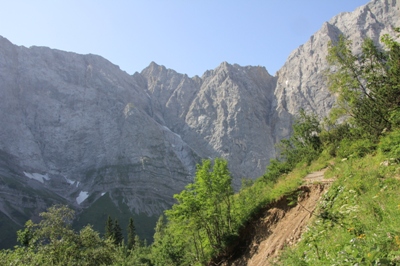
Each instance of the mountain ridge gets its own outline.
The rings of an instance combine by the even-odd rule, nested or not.
[[[29,48],[14,45],[4,37],[0,37],[0,123],[7,126],[0,128],[0,188],[5,197],[0,200],[0,211],[21,225],[27,219],[35,216],[51,204],[59,202],[68,203],[83,213],[107,193],[117,208],[124,203],[132,213],[157,216],[174,202],[172,195],[181,191],[186,184],[192,181],[198,163],[204,158],[223,157],[229,161],[235,188],[239,189],[242,177],[255,178],[263,174],[270,159],[276,156],[275,144],[290,135],[293,118],[300,108],[323,117],[327,115],[335,100],[327,89],[323,73],[329,67],[326,62],[327,42],[336,40],[340,34],[348,35],[356,50],[362,37],[369,36],[377,41],[383,33],[391,32],[391,27],[399,24],[399,2],[374,0],[352,12],[342,13],[325,23],[307,42],[291,53],[283,67],[273,76],[262,66],[241,66],[224,62],[214,69],[205,71],[202,76],[190,77],[152,62],[144,69],[131,75],[101,56],[89,54],[84,55],[36,46]]]

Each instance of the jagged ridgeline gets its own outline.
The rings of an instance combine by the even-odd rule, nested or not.
[[[174,203],[172,196],[193,181],[196,165],[203,158],[221,157],[227,159],[235,188],[239,189],[242,177],[256,178],[262,175],[270,159],[275,157],[275,144],[290,135],[293,118],[301,108],[322,117],[327,115],[336,99],[328,91],[324,74],[328,66],[326,60],[328,42],[337,40],[341,33],[353,40],[354,48],[366,35],[376,42],[382,34],[392,32],[392,26],[399,26],[399,4],[395,1],[372,1],[352,12],[340,14],[329,21],[304,44],[290,54],[284,66],[273,76],[263,67],[231,65],[225,62],[213,70],[207,71],[200,77],[189,77],[153,63],[141,72],[130,75],[100,56],[75,54],[42,47],[21,47],[0,36],[0,157],[0,220],[1,236],[0,247],[14,246],[16,228],[21,228],[27,219],[37,220],[39,213],[56,203],[67,204],[77,211],[77,226],[92,223],[96,230],[102,231],[108,214],[119,219],[124,229],[130,216],[134,217],[138,234],[151,241],[156,220],[161,213]]]

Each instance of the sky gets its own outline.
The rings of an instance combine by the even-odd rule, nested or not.
[[[367,4],[368,0],[189,0],[34,0],[0,0],[1,13],[0,18],[0,35],[17,45],[29,46],[43,46],[83,54],[97,54],[107,59],[128,73],[140,72],[153,61],[158,64],[190,76],[201,75],[207,70],[214,69],[223,62],[242,65],[265,66],[269,73],[274,75],[284,63],[291,52],[309,39],[311,35],[320,29],[323,23],[341,12],[350,12],[362,5]]]

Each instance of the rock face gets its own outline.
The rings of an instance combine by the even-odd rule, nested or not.
[[[362,40],[368,37],[378,43],[380,36],[386,33],[390,33],[395,36],[392,27],[400,27],[400,5],[399,1],[393,0],[374,0],[366,5],[362,6],[351,12],[342,13],[332,18],[329,22],[325,22],[320,30],[310,37],[308,41],[290,54],[285,64],[277,73],[278,78],[275,93],[277,106],[274,121],[276,121],[275,130],[275,135],[279,135],[279,132],[284,132],[282,136],[286,136],[290,133],[288,130],[291,126],[291,116],[295,114],[301,107],[307,112],[313,112],[323,117],[327,115],[335,102],[335,98],[331,95],[327,89],[325,72],[328,68],[326,57],[328,53],[328,43],[337,41],[341,33],[352,41],[354,52],[360,51],[360,47]]]
[[[164,190],[156,192],[157,185],[147,181],[158,179],[168,179],[165,185],[171,189],[182,188],[188,181],[187,176],[193,175],[197,155],[176,135],[167,128],[150,117],[152,105],[151,100],[144,89],[138,85],[134,78],[99,56],[89,55],[85,56],[44,48],[33,47],[29,49],[14,46],[5,39],[1,39],[2,73],[1,94],[1,122],[0,137],[1,150],[6,156],[15,158],[21,178],[38,180],[44,187],[56,192],[73,203],[80,204],[74,200],[80,192],[101,193],[120,187],[125,189],[129,187],[132,195],[145,191],[149,199],[156,201],[164,196]],[[134,196],[130,205],[135,209],[151,213],[158,212],[166,206],[157,207],[150,204],[144,204]]]
[[[303,45],[293,52],[276,76],[271,76],[264,67],[242,66],[223,63],[214,70],[206,71],[202,77],[189,77],[153,63],[141,72],[131,76],[100,56],[74,54],[43,47],[19,48],[0,36],[0,190],[3,196],[0,200],[1,215],[21,226],[27,218],[34,218],[49,205],[56,203],[70,204],[83,213],[88,210],[101,198],[107,195],[116,208],[127,207],[133,214],[157,215],[173,203],[172,195],[180,191],[193,179],[196,164],[203,158],[223,157],[227,159],[234,178],[234,185],[238,189],[242,177],[255,178],[262,175],[269,160],[275,156],[275,143],[289,135],[293,118],[300,108],[326,116],[334,103],[334,98],[328,93],[324,72],[326,68],[327,42],[337,40],[341,33],[353,40],[355,51],[366,35],[377,41],[380,35],[392,31],[391,26],[400,26],[399,2],[375,0],[351,13],[342,13],[329,21]]]
[[[262,175],[270,158],[274,156],[274,141],[270,127],[270,115],[272,111],[273,94],[277,78],[270,76],[264,67],[242,67],[224,62],[214,70],[206,72],[201,78],[195,77],[191,79],[166,68],[153,63],[140,74],[136,74],[147,81],[147,89],[153,102],[152,115],[160,124],[167,125],[174,132],[182,136],[183,141],[193,148],[201,158],[225,157],[230,163],[230,168],[236,178],[234,183],[239,186],[241,177],[257,177]]]

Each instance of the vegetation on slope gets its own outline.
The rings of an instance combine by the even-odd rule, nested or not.
[[[400,153],[394,151],[400,147],[400,131],[397,130],[381,139],[377,150],[370,153],[361,158],[357,153],[365,147],[361,146],[353,151],[352,156],[342,162],[339,157],[325,174],[338,180],[333,184],[328,193],[324,195],[319,210],[318,216],[295,248],[286,250],[282,255],[279,265],[396,265],[400,263],[400,165]]]
[[[307,173],[328,166],[328,162],[334,162],[327,174],[338,179],[324,198],[317,218],[296,248],[286,250],[277,263],[283,265],[314,265],[395,264],[400,261],[400,196],[398,192],[400,184],[400,79],[400,45],[387,35],[383,39],[386,50],[378,49],[369,39],[364,42],[362,56],[355,56],[350,52],[349,43],[343,37],[335,46],[331,46],[329,60],[336,70],[330,77],[331,90],[339,95],[338,106],[322,127],[316,117],[301,112],[294,125],[292,138],[280,142],[280,158],[271,161],[264,176],[255,181],[244,180],[240,193],[234,195],[226,160],[217,159],[213,162],[206,160],[198,167],[194,182],[190,184],[179,194],[175,195],[177,203],[160,218],[157,224],[153,244],[148,246],[137,239],[129,241],[129,249],[124,243],[123,239],[112,234],[102,237],[90,225],[76,233],[71,227],[73,212],[64,206],[54,207],[42,215],[42,221],[38,224],[28,221],[24,229],[18,232],[19,245],[14,250],[0,251],[0,264],[5,265],[201,265],[218,261],[229,255],[238,243],[239,232],[246,226],[246,222],[257,214],[263,207],[285,195],[291,195],[298,187]],[[346,115],[348,119],[341,123],[336,122],[340,115]]]
[[[338,178],[323,199],[320,208],[320,214],[299,243],[296,248],[286,250],[277,265],[400,265],[400,128],[400,45],[387,35],[381,39],[387,50],[379,50],[370,39],[365,40],[362,47],[362,55],[356,56],[350,52],[350,43],[342,37],[335,46],[331,46],[328,59],[337,69],[336,73],[330,74],[331,90],[339,95],[337,108],[330,117],[335,121],[338,115],[348,115],[346,123],[334,127],[321,136],[325,144],[326,151],[331,155],[336,156],[335,162],[326,174]]]

